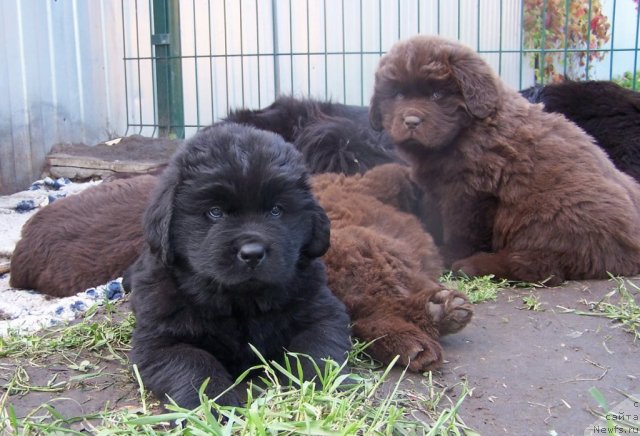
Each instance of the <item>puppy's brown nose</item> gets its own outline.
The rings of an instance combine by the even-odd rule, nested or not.
[[[241,246],[238,252],[237,257],[242,261],[246,263],[249,268],[255,268],[262,262],[266,255],[266,251],[265,246],[259,243],[248,243]]]
[[[414,129],[418,127],[421,123],[422,121],[423,120],[416,116],[411,115],[409,116],[404,117],[404,125],[409,129]]]

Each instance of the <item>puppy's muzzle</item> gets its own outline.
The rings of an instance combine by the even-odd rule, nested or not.
[[[237,256],[238,259],[246,264],[249,268],[254,269],[265,259],[266,255],[266,248],[262,243],[250,242],[242,245],[238,251]]]

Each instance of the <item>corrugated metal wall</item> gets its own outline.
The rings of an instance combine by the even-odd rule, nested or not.
[[[122,18],[121,3],[110,0],[77,1],[73,0],[1,0],[0,8],[0,194],[28,187],[33,180],[39,177],[46,153],[56,142],[79,142],[93,144],[122,133],[127,124],[124,93]]]

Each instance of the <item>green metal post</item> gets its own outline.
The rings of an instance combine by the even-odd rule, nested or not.
[[[184,117],[180,39],[180,23],[179,0],[153,0],[153,26],[152,43],[155,49],[155,78],[156,102],[160,137],[168,137],[184,138]]]

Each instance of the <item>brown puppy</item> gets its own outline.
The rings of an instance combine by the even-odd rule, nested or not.
[[[72,196],[58,200],[42,209],[27,221],[22,230],[22,235],[15,248],[11,258],[10,285],[16,288],[33,289],[57,297],[69,296],[121,276],[126,268],[138,257],[144,240],[141,221],[149,193],[156,183],[156,177],[148,175],[127,179],[123,179],[103,183]]]
[[[407,168],[397,164],[389,164],[370,169],[367,173],[350,177],[334,174],[316,175],[312,181],[314,192],[332,222],[331,247],[324,258],[329,278],[329,287],[347,306],[353,322],[353,335],[365,341],[374,341],[369,350],[374,357],[387,363],[400,354],[400,363],[415,371],[427,370],[438,366],[442,360],[442,348],[437,341],[439,336],[459,331],[471,320],[472,308],[464,295],[444,288],[437,280],[443,268],[435,244],[414,215],[402,212],[397,208],[410,209],[416,193]]]
[[[413,215],[401,211],[412,212],[422,203],[422,193],[411,180],[408,168],[397,164],[387,164],[353,177],[334,174],[317,175],[312,178],[313,191],[332,221],[331,247],[324,259],[327,265],[330,289],[346,304],[352,316],[354,334],[364,341],[375,341],[369,350],[374,357],[387,364],[399,354],[400,362],[416,372],[437,367],[442,362],[442,348],[437,341],[438,337],[461,330],[471,319],[473,309],[464,295],[444,289],[437,279],[441,272],[441,260],[433,241]],[[66,296],[121,275],[142,250],[142,215],[157,179],[151,176],[140,177],[106,183],[50,205],[36,214],[24,231],[13,258],[11,276],[12,284],[17,287],[32,288],[51,295]]]
[[[442,250],[447,264],[470,275],[492,274],[514,280],[541,281],[551,277],[551,284],[568,279],[606,278],[607,274],[630,275],[640,273],[640,186],[631,178],[617,170],[601,149],[580,129],[561,115],[545,113],[540,105],[532,105],[515,91],[507,88],[478,54],[462,44],[437,37],[418,36],[398,43],[381,60],[375,78],[375,90],[371,101],[370,118],[373,126],[387,131],[401,154],[411,162],[415,178],[435,202],[442,216],[444,242]]]

